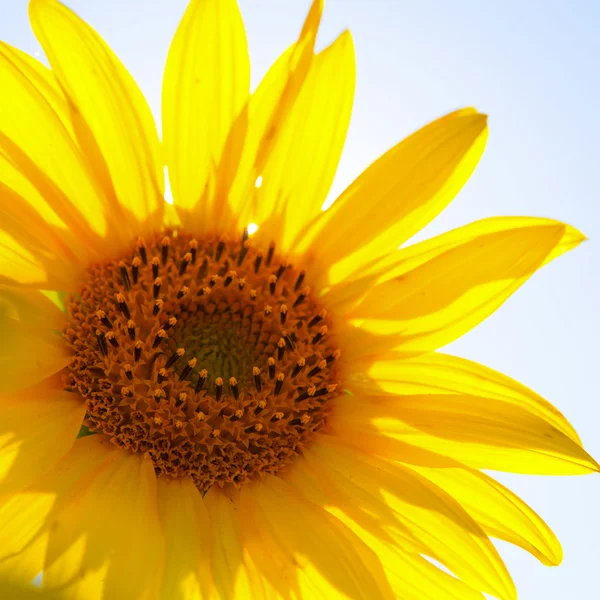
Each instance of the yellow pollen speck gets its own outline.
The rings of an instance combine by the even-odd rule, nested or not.
[[[162,425],[163,421],[163,420],[160,416],[156,415],[153,419],[153,422],[158,426]]]
[[[300,418],[301,423],[303,424],[307,424],[311,419],[310,415],[309,415],[305,413]]]
[[[200,411],[195,413],[195,418],[200,421],[201,421],[205,420],[206,416],[202,411]]]
[[[267,404],[265,400],[260,400],[258,403],[258,407],[262,409],[264,409],[265,408]]]
[[[218,437],[219,436],[221,432],[220,429],[213,429],[212,433],[210,434],[214,437]]]
[[[275,413],[274,416],[277,420],[281,420],[284,416],[284,413],[280,411],[279,411]]]
[[[254,429],[258,432],[259,432],[263,429],[263,425],[260,423],[258,423],[254,425]]]
[[[236,417],[240,418],[244,415],[244,411],[243,409],[240,409],[236,410],[235,413],[234,413]]]
[[[183,428],[185,424],[183,421],[179,420],[175,420],[174,423],[174,424],[177,429],[181,429]]]

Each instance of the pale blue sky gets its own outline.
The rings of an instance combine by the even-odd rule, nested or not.
[[[490,142],[477,172],[456,201],[424,233],[433,234],[485,216],[523,214],[559,218],[581,228],[591,240],[539,273],[487,322],[452,346],[450,351],[479,361],[515,377],[548,398],[571,419],[591,453],[600,458],[600,408],[596,381],[598,372],[600,223],[597,143],[600,138],[600,85],[597,65],[600,58],[600,3],[591,1],[493,0],[328,0],[319,43],[323,45],[347,27],[354,35],[358,66],[356,100],[348,140],[331,196],[340,191],[373,159],[411,131],[443,113],[468,104],[490,114]],[[527,500],[557,532],[563,544],[566,559],[560,569],[545,568],[523,551],[499,544],[523,600],[557,600],[600,597],[597,569],[600,562],[600,476],[553,478],[500,475],[500,479]],[[69,4],[97,28],[133,73],[158,116],[162,68],[170,39],[187,0],[70,0]],[[251,51],[254,85],[279,53],[296,37],[309,0],[241,0]],[[40,50],[28,26],[25,0],[0,0],[0,38],[33,54]]]

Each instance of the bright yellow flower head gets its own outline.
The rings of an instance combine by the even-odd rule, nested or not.
[[[322,52],[313,52],[323,2],[315,0],[297,41],[274,64],[254,93],[249,94],[249,61],[243,24],[235,0],[192,0],[173,41],[164,75],[161,145],[150,110],[135,82],[96,32],[56,0],[30,0],[30,19],[52,70],[5,43],[0,48],[0,576],[29,581],[43,570],[43,586],[77,600],[401,598],[405,600],[482,599],[481,591],[503,600],[517,597],[513,583],[489,537],[516,543],[550,566],[561,562],[561,547],[550,529],[524,502],[479,469],[548,474],[578,474],[599,470],[564,417],[541,397],[507,377],[475,363],[435,352],[485,319],[536,270],[584,239],[577,230],[553,220],[522,217],[488,218],[420,243],[396,250],[445,208],[469,177],[484,150],[487,118],[469,107],[440,118],[395,146],[369,167],[325,212],[321,211],[341,154],[352,106],[355,72],[352,38],[346,31]],[[167,164],[174,205],[164,203],[163,163]],[[454,577],[425,558],[440,562]]]

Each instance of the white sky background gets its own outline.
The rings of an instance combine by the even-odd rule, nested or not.
[[[347,27],[354,35],[358,67],[355,106],[346,148],[332,192],[333,198],[376,157],[411,131],[442,114],[468,104],[490,114],[490,141],[479,168],[459,197],[425,232],[428,236],[486,216],[523,214],[558,218],[581,228],[591,240],[537,274],[491,318],[452,346],[449,351],[483,363],[515,377],[553,402],[574,424],[591,454],[600,458],[600,413],[597,383],[598,372],[600,223],[598,165],[600,86],[598,76],[600,3],[583,1],[501,0],[328,0],[319,42],[322,47]],[[500,475],[499,479],[526,499],[556,531],[563,544],[566,559],[560,569],[545,568],[525,552],[500,543],[500,549],[515,580],[522,600],[600,597],[597,569],[600,563],[600,476],[557,478]],[[145,92],[157,117],[160,113],[160,84],[168,45],[187,0],[71,0],[68,4],[96,27],[129,68]],[[254,86],[273,60],[296,37],[310,0],[240,0],[249,38]],[[32,54],[41,51],[28,26],[25,0],[0,0],[0,38]]]

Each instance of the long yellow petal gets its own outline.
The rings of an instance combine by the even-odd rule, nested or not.
[[[300,248],[314,254],[315,268],[322,272],[338,261],[349,258],[343,272],[351,272],[376,256],[397,247],[412,236],[445,208],[469,178],[483,151],[487,135],[486,117],[471,109],[464,109],[438,119],[410,136],[382,156],[361,174],[317,221],[301,241]]]
[[[296,236],[320,211],[335,174],[347,133],[354,95],[355,75],[355,60],[353,43],[350,33],[346,30],[327,48],[316,55],[296,101],[283,123],[260,174],[262,185],[254,190],[256,206],[256,213],[252,215],[252,221],[260,225],[259,234],[263,232],[271,238],[276,235],[284,249],[289,249]]]
[[[61,86],[76,110],[86,122],[93,139],[79,139],[84,151],[97,155],[99,149],[105,164],[98,164],[101,179],[107,166],[117,198],[123,207],[128,207],[140,221],[151,220],[151,225],[161,226],[164,200],[164,177],[158,137],[150,110],[141,92],[131,76],[98,34],[65,6],[55,0],[30,0],[29,10],[32,27]]]
[[[19,490],[47,471],[64,455],[68,452],[76,439],[82,423],[86,408],[82,399],[75,394],[62,391],[59,380],[42,382],[39,386],[24,390],[17,394],[0,394],[0,494]]]
[[[151,461],[140,455],[131,455],[113,447],[108,442],[104,454],[105,458],[102,467],[82,477],[61,497],[47,522],[49,536],[42,584],[49,589],[63,591],[70,597],[98,600],[105,598],[139,598],[143,600],[153,600],[157,598],[162,566],[165,562],[164,541],[158,517],[156,495],[156,478]],[[82,438],[74,445],[73,454],[80,448],[82,441],[104,436],[99,435]]]
[[[366,403],[355,397],[348,401],[342,414],[338,415],[339,423],[352,423],[351,428],[378,433],[459,461],[471,467],[519,473],[564,475],[584,474],[600,470],[600,465],[576,442],[544,419],[521,407],[486,397],[452,394],[384,396],[371,396]]]
[[[65,108],[66,100],[59,95],[52,79],[32,60],[16,49],[4,43],[0,43],[0,84],[5,95],[0,123],[0,180],[28,201],[43,218],[56,225],[63,223],[80,235],[88,243],[97,243],[95,233],[103,234],[106,229],[104,205],[105,199],[90,177],[85,158],[73,137],[73,130],[66,121]]]
[[[586,239],[584,235],[572,226],[546,218],[517,216],[515,217],[492,217],[479,220],[434,237],[390,253],[358,272],[362,278],[366,276],[377,276],[379,282],[399,276],[423,264],[449,250],[485,235],[530,227],[534,228],[548,226],[563,225],[565,229],[563,236],[545,259],[544,264],[573,249]]]
[[[58,372],[68,364],[71,359],[71,353],[65,341],[57,332],[65,321],[65,316],[52,301],[38,291],[22,290],[0,286],[0,364],[0,393],[11,392],[32,386]]]
[[[493,594],[500,598],[516,598],[516,593],[508,572],[496,550],[482,530],[451,496],[405,465],[389,463],[347,447],[334,437],[320,435],[317,442],[305,452],[309,464],[320,472],[348,497],[355,495],[357,490],[379,499],[385,508],[379,508],[375,514],[386,527],[386,533],[408,552],[403,537],[410,536],[423,553],[439,561],[466,583],[476,589]]]
[[[490,315],[540,267],[561,243],[565,233],[565,226],[559,223],[489,233],[470,239],[442,253],[412,270],[372,288],[363,301],[351,311],[350,317],[360,322],[361,326],[375,332],[401,332],[402,341],[398,347],[404,350],[421,351],[434,350],[458,338]]]
[[[488,535],[517,545],[531,553],[544,564],[552,566],[560,564],[563,556],[559,541],[548,526],[524,501],[491,477],[479,471],[466,468],[451,468],[443,469],[415,467],[416,470],[450,494],[469,513]]]
[[[226,141],[229,153],[236,147],[238,154],[243,144],[245,133],[243,126],[236,128],[231,132],[237,139],[227,139],[233,124],[248,100],[250,69],[246,38],[242,19],[235,0],[191,0],[176,33],[169,52],[163,83],[163,136],[170,180],[175,206],[188,211],[196,207],[212,174],[212,167],[220,162]],[[197,206],[203,218],[198,220],[213,224],[214,218],[205,206]]]
[[[323,0],[313,0],[312,4],[297,42],[282,54],[269,70],[250,99],[247,110],[248,114],[248,127],[242,152],[236,170],[236,177],[228,192],[228,201],[234,213],[238,215],[241,225],[245,226],[257,217],[259,209],[254,195],[256,181],[263,171],[280,136],[287,119],[294,107],[300,94],[313,60],[313,50],[323,8]]]
[[[245,487],[241,493],[252,494],[252,498],[262,512],[265,533],[279,544],[284,554],[292,555],[299,567],[299,575],[308,570],[313,570],[341,595],[367,600],[393,597],[378,558],[347,527],[320,507],[304,500],[294,488],[277,477],[269,476],[251,488]]]
[[[435,394],[468,394],[507,403],[527,411],[546,421],[578,444],[582,444],[575,430],[557,408],[530,389],[513,379],[480,364],[462,358],[440,353],[431,353],[407,356],[399,352],[389,352],[369,366],[367,376],[356,374],[348,384],[348,388],[354,393],[363,394],[380,394],[382,390],[396,395]]]
[[[210,565],[211,547],[209,518],[200,493],[190,478],[183,478],[172,480],[158,477],[157,483],[159,516],[165,536],[167,557],[160,597],[182,600],[210,599],[211,577]]]

